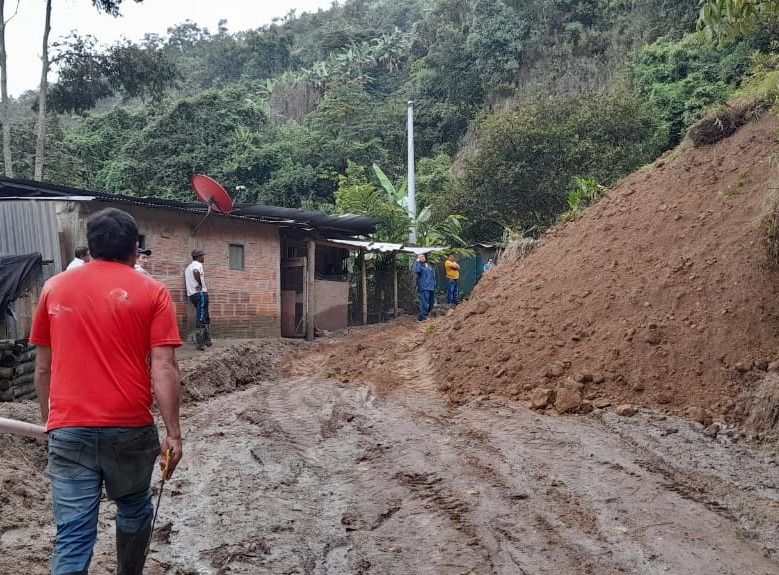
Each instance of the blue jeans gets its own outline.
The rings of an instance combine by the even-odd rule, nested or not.
[[[459,302],[459,280],[447,279],[447,304],[457,305]]]
[[[419,292],[419,307],[420,309],[418,319],[420,321],[425,321],[432,310],[434,303],[434,291],[430,290],[423,290]]]
[[[56,429],[49,433],[49,458],[47,470],[52,483],[54,516],[57,528],[57,534],[51,569],[51,575],[86,574],[92,557],[97,531],[99,504],[104,482],[108,497],[117,504],[116,532],[134,534],[149,528],[153,512],[150,485],[153,468],[160,449],[159,439],[155,425],[132,428],[95,428],[77,427]]]
[[[200,291],[190,296],[190,300],[196,310],[196,327],[199,328],[206,326],[210,324],[209,301],[208,292],[204,292]]]

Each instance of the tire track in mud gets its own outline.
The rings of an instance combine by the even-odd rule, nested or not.
[[[321,574],[573,574],[613,575],[619,573],[778,574],[779,566],[754,543],[737,536],[734,522],[669,489],[663,472],[641,464],[647,457],[594,419],[545,417],[508,402],[492,401],[451,408],[434,391],[432,367],[419,346],[408,351],[407,367],[397,374],[405,383],[401,389],[376,394],[371,387],[306,375],[322,369],[321,357],[309,360],[291,379],[263,383],[249,389],[192,406],[186,425],[185,460],[171,483],[171,503],[160,510],[160,522],[170,522],[170,545],[153,545],[154,570],[149,575],[298,573]]]
[[[622,440],[627,447],[634,452],[636,464],[648,472],[660,476],[664,488],[678,494],[683,498],[699,504],[738,526],[739,534],[746,540],[758,540],[770,556],[779,559],[779,470],[773,465],[761,463],[758,457],[752,457],[748,464],[755,476],[774,477],[777,481],[770,485],[738,485],[730,481],[716,467],[704,472],[700,456],[686,459],[673,459],[662,455],[663,445],[654,434],[646,433],[639,437],[624,427],[607,420],[603,424]],[[712,442],[712,451],[719,451],[721,455],[738,448],[732,445],[719,445]],[[687,422],[684,435],[700,438],[700,431],[695,429],[694,424]],[[709,460],[715,462],[728,459],[721,456]]]

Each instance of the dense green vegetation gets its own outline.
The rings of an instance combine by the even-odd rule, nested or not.
[[[406,168],[405,101],[414,100],[419,207],[431,238],[443,232],[472,239],[496,239],[508,228],[539,232],[569,208],[569,194],[583,180],[608,186],[678,142],[708,108],[727,99],[751,69],[755,52],[771,53],[774,29],[758,23],[733,35],[733,43],[721,47],[694,33],[698,0],[348,0],[323,12],[288,16],[257,30],[232,34],[224,23],[213,33],[187,21],[160,37],[149,35],[143,43],[99,48],[86,39],[72,38],[59,46],[59,83],[52,87],[45,180],[121,193],[191,199],[188,182],[194,172],[208,173],[233,190],[240,184],[248,189],[238,200],[339,211],[387,212],[383,237],[398,237],[408,225],[399,199],[386,190],[387,180],[400,192]],[[25,94],[12,110],[16,177],[30,177],[34,147],[32,116],[24,112],[33,96]]]

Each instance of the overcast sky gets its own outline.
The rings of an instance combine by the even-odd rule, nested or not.
[[[146,33],[164,34],[169,27],[189,19],[215,33],[219,19],[227,19],[230,32],[259,27],[270,22],[275,17],[282,17],[295,8],[297,14],[329,8],[333,0],[146,0],[138,5],[133,0],[125,0],[122,6],[122,17],[116,18],[95,11],[90,0],[52,0],[52,27],[50,41],[55,41],[76,29],[82,35],[92,34],[102,43],[110,44],[123,37],[138,41]],[[26,90],[36,88],[40,81],[40,62],[45,4],[45,0],[20,0],[17,14],[8,24],[6,31],[6,43],[8,55],[8,92],[15,96]],[[16,6],[16,0],[5,0],[6,20],[12,15]],[[50,81],[56,76],[50,73]]]

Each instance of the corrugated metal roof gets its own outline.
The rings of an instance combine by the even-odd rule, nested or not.
[[[95,192],[44,182],[38,182],[0,177],[0,200],[23,199],[54,199],[62,201],[88,201],[111,202],[203,214],[207,213],[207,206],[202,203],[195,202],[189,203],[150,196],[139,197],[109,194],[102,192]],[[216,216],[236,218],[293,227],[309,231],[316,230],[324,233],[349,235],[353,236],[373,233],[378,223],[376,219],[355,215],[347,215],[335,216],[318,212],[253,204],[240,204],[228,215],[211,212]]]
[[[412,246],[406,246],[402,244],[385,242],[360,241],[354,240],[329,239],[328,241],[337,244],[356,249],[362,249],[369,252],[378,252],[385,253],[396,252],[411,253],[417,255],[446,250],[450,248],[439,246],[428,246],[424,247]]]
[[[50,202],[22,200],[0,202],[0,255],[16,255],[40,252],[44,260],[54,260],[52,274],[61,271],[62,267],[60,259],[59,238],[59,225],[56,214],[56,205]]]

